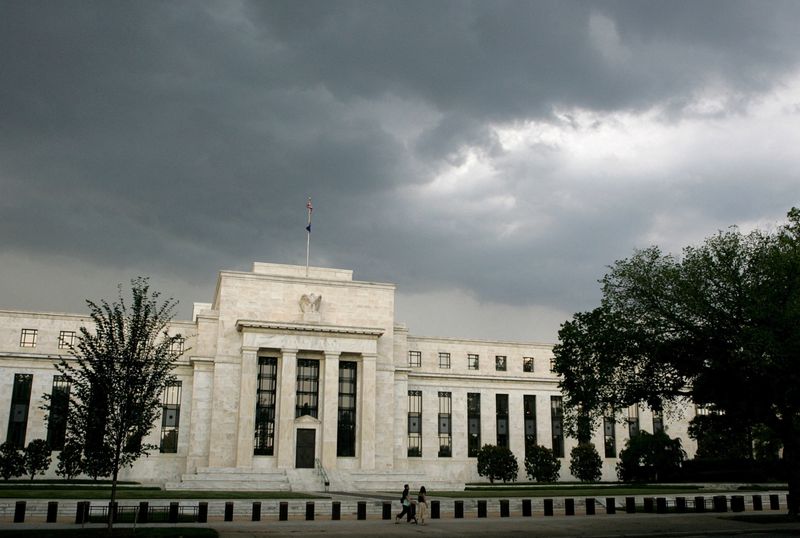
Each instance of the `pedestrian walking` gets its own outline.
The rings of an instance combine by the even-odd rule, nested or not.
[[[411,503],[409,497],[409,488],[408,484],[405,484],[401,497],[401,502],[402,510],[395,518],[395,524],[399,523],[401,519],[404,515],[407,515],[410,521],[410,513]]]
[[[418,500],[418,515],[419,521],[421,525],[425,525],[425,521],[428,511],[427,496],[426,487],[422,486],[419,492],[417,502]]]

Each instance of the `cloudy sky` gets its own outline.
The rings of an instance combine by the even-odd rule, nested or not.
[[[397,283],[397,316],[416,334],[555,342],[558,325],[576,311],[592,308],[600,298],[597,281],[610,263],[652,243],[674,251],[730,225],[774,227],[800,198],[800,2],[671,1],[667,2],[333,1],[77,2],[0,0],[0,308],[83,312],[83,299],[109,297],[134,275],[150,275],[156,287],[181,300],[181,317],[188,317],[192,301],[210,301],[219,269],[248,270],[253,261],[305,264],[305,197],[314,197],[311,264],[354,269],[356,279]]]

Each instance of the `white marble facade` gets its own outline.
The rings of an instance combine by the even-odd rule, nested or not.
[[[172,323],[172,330],[186,336],[186,352],[174,371],[181,383],[177,450],[173,453],[154,452],[124,472],[124,478],[167,483],[169,487],[220,487],[236,489],[321,489],[326,478],[333,489],[385,489],[407,482],[456,487],[478,479],[475,458],[468,455],[467,394],[480,394],[479,432],[481,445],[498,443],[497,397],[508,402],[507,442],[520,463],[520,479],[524,479],[525,427],[536,436],[537,444],[552,445],[551,397],[559,396],[557,377],[550,372],[551,344],[413,337],[394,317],[394,284],[353,281],[352,271],[310,267],[282,265],[255,262],[252,272],[221,271],[212,303],[195,303],[192,321]],[[12,402],[16,374],[33,374],[25,427],[25,441],[48,437],[41,397],[52,389],[55,362],[65,350],[58,347],[61,331],[75,331],[88,320],[85,315],[0,311],[0,432],[11,432]],[[256,407],[260,357],[275,361],[274,438],[269,456],[255,449]],[[337,455],[340,362],[355,363],[356,375],[354,456]],[[298,365],[310,360],[318,373],[316,417],[296,411]],[[440,393],[450,405],[450,453],[440,451]],[[680,419],[664,424],[670,436],[681,436],[689,453],[694,445],[686,437],[686,414]],[[409,432],[409,391],[419,395],[421,416],[413,415],[411,420],[420,424],[419,434]],[[576,441],[566,437],[561,479],[570,480],[568,453]],[[617,454],[628,435],[627,423],[614,425]],[[639,427],[652,432],[653,416],[646,408],[639,409]],[[524,398],[535,396],[535,421],[525,421]],[[615,479],[616,457],[604,458],[604,479]],[[159,421],[147,441],[159,446],[163,432]],[[603,456],[604,431],[598,427],[594,441]],[[419,438],[419,451],[408,449]],[[36,331],[35,344],[31,346],[31,330]],[[305,469],[313,455],[313,469]]]

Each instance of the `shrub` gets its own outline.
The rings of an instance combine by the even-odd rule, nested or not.
[[[73,441],[67,441],[57,457],[58,461],[56,470],[56,474],[69,480],[81,473],[83,468],[82,451],[80,444]]]
[[[573,448],[570,454],[570,473],[582,482],[595,482],[599,481],[602,475],[602,461],[593,443],[581,443]]]
[[[620,452],[620,460],[617,465],[617,473],[620,480],[628,482],[654,482],[674,478],[678,473],[686,454],[682,449],[680,439],[670,439],[663,431],[654,435],[642,430],[639,434],[626,441],[626,448]]]
[[[8,442],[4,442],[0,447],[0,474],[6,481],[11,478],[21,476],[24,471],[24,460],[23,456],[18,449]]]
[[[526,471],[529,478],[538,482],[554,482],[558,481],[561,464],[560,460],[554,456],[552,449],[539,445],[530,447],[529,453],[525,460]]]
[[[491,445],[484,445],[478,452],[477,457],[478,475],[489,477],[490,483],[494,483],[494,479],[499,479],[504,482],[516,480],[518,471],[518,464],[515,456],[508,448]]]
[[[51,462],[51,451],[46,441],[42,439],[37,439],[31,441],[24,450],[24,469],[26,474],[30,476],[30,480],[33,481],[36,474],[43,474],[47,469]]]

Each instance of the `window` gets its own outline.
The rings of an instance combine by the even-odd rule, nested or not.
[[[162,421],[160,451],[162,453],[177,453],[178,439],[180,416],[180,406],[182,386],[182,381],[176,381],[165,387],[162,403]]]
[[[468,354],[468,369],[471,370],[478,370],[479,368],[479,355],[475,354]]]
[[[65,376],[55,375],[53,381],[50,397],[50,408],[47,423],[47,442],[51,450],[60,450],[64,447],[69,406],[70,383]]]
[[[439,402],[438,426],[439,444],[439,448],[438,457],[452,457],[452,432],[451,428],[452,410],[452,397],[451,392],[438,392]]]
[[[170,353],[181,354],[184,352],[185,338],[179,338],[171,342],[170,347]]]
[[[28,414],[33,374],[15,374],[12,396],[8,428],[6,441],[14,447],[20,449],[24,448],[25,444]]]
[[[76,334],[75,331],[60,331],[58,341],[58,349],[69,349],[74,346]]]
[[[36,347],[38,329],[22,329],[20,336],[20,347],[27,347],[32,348]]]
[[[523,357],[523,371],[526,372],[534,372],[534,367],[535,363],[533,357]]]
[[[617,457],[616,442],[615,419],[613,411],[609,411],[604,414],[603,420],[604,440],[604,454],[606,458],[613,458]]]
[[[496,420],[497,446],[508,448],[509,446],[508,421],[509,417],[508,402],[508,394],[496,394]]]
[[[445,369],[450,369],[451,359],[450,353],[440,352],[439,355],[439,367]]]
[[[635,436],[639,433],[639,414],[638,405],[634,404],[628,408],[628,418],[627,418],[629,433],[629,438],[633,438]]]
[[[421,351],[409,351],[409,367],[421,367]]]
[[[549,368],[551,373],[555,373],[555,358],[552,358],[552,356],[549,360]]]
[[[296,417],[309,415],[317,419],[318,415],[319,362],[318,360],[304,359],[297,359],[297,366],[296,403]]]
[[[468,434],[468,457],[476,457],[481,447],[481,418],[480,393],[467,393],[467,400]]]
[[[277,375],[277,357],[258,357],[259,367],[257,380],[254,449],[254,455],[274,455],[275,420]]]
[[[523,395],[524,422],[525,444],[525,454],[526,458],[531,454],[533,449],[537,445],[536,428],[536,395]]]
[[[422,393],[418,390],[408,391],[408,457],[422,457],[421,444],[422,406]]]
[[[357,378],[357,363],[353,361],[339,361],[338,425],[337,434],[337,457],[355,457],[356,441],[356,400]]]
[[[551,416],[552,438],[552,449],[555,457],[564,458],[564,442],[563,419],[563,401],[561,396],[551,396]]]
[[[663,412],[659,410],[652,410],[653,428],[653,434],[659,433],[664,431]]]
[[[507,367],[507,356],[498,355],[494,358],[496,359],[495,363],[496,371],[506,371]]]

